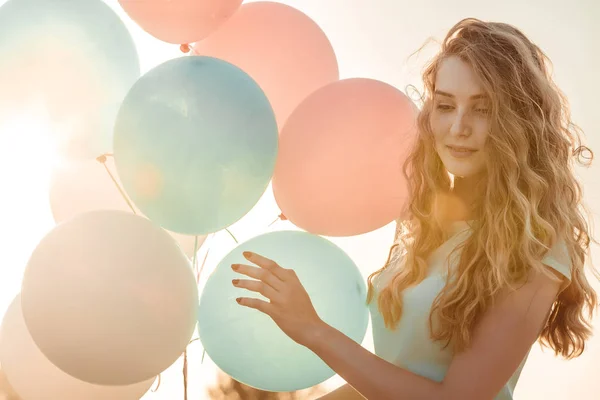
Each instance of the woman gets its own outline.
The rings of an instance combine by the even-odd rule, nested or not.
[[[570,160],[588,148],[579,145],[577,128],[571,123],[566,101],[549,76],[545,54],[512,25],[466,19],[453,26],[444,41],[441,50],[424,72],[425,94],[423,107],[418,118],[419,139],[403,168],[410,184],[410,201],[397,224],[397,237],[386,266],[369,277],[369,299],[372,315],[375,356],[319,319],[296,274],[257,254],[245,254],[252,265],[233,265],[234,270],[255,279],[234,280],[234,285],[264,294],[271,302],[245,298],[237,299],[240,304],[269,314],[288,336],[312,350],[348,383],[322,399],[511,399],[519,374],[531,347],[538,340],[565,358],[579,357],[591,332],[590,319],[598,300],[583,271],[590,240],[586,223],[580,212],[581,189],[574,176]]]

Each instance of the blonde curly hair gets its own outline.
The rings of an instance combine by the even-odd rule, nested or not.
[[[532,268],[550,274],[540,261],[559,239],[564,240],[571,259],[571,282],[559,294],[539,338],[541,346],[550,346],[556,354],[568,359],[581,355],[592,332],[590,321],[598,305],[597,296],[583,271],[592,238],[584,214],[590,215],[582,204],[582,189],[575,177],[572,162],[573,157],[583,164],[594,156],[591,150],[581,144],[581,131],[571,120],[567,99],[552,80],[549,58],[519,30],[511,25],[469,18],[461,21],[451,28],[441,45],[441,50],[429,63],[423,73],[424,88],[422,109],[418,118],[419,135],[403,168],[409,187],[409,200],[398,223],[397,240],[402,251],[392,251],[385,266],[368,278],[368,303],[374,298],[373,279],[390,264],[402,261],[404,266],[378,294],[378,307],[388,328],[394,329],[402,316],[403,306],[402,294],[404,289],[417,284],[427,276],[427,256],[446,240],[443,228],[442,198],[450,193],[451,180],[435,150],[433,135],[429,124],[436,73],[446,57],[458,57],[469,64],[481,80],[484,90],[491,100],[490,130],[486,145],[488,159],[482,199],[474,205],[472,233],[455,251],[463,249],[457,267],[449,271],[447,283],[433,303],[429,323],[432,339],[450,344],[457,353],[468,347],[476,324],[491,305],[499,291],[523,282]],[[600,276],[593,267],[596,278]]]

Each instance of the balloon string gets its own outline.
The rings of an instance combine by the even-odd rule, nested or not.
[[[95,159],[102,164],[113,182],[119,191],[121,195],[133,213],[133,214],[137,215],[135,208],[123,189],[119,184],[115,177],[106,164],[107,156],[112,156],[112,154],[108,153],[100,156]]]
[[[187,350],[186,348],[183,355],[184,359],[183,364],[183,372],[184,392],[184,400],[188,400],[188,391],[187,378],[188,378],[187,374],[188,370]]]
[[[183,369],[182,374],[183,372],[184,396],[184,400],[187,400],[188,396],[188,369],[187,348],[183,354],[184,359],[183,364]],[[198,242],[199,242],[197,234],[194,240],[194,247],[192,261],[193,268],[196,273],[196,280],[198,285],[199,281],[200,273],[198,272],[197,263]],[[188,345],[194,342],[193,339]]]
[[[193,261],[194,269],[196,269],[196,278],[197,284],[199,284],[200,278],[208,257],[210,251],[210,247],[208,247],[200,268],[197,268],[198,237],[199,236],[195,236],[194,251]],[[184,400],[187,400],[188,389],[187,386],[187,375],[188,371],[187,362],[187,348],[183,355],[184,357],[183,375],[184,385]],[[195,338],[188,343],[188,346],[199,339],[200,338]],[[203,353],[201,363],[202,365],[204,360],[205,351],[203,348]],[[205,244],[208,239],[208,237],[205,240]]]
[[[184,400],[188,400],[188,368],[187,347],[183,354],[183,370],[182,372],[183,376],[184,396]],[[194,240],[194,247],[192,260],[192,264],[193,268],[196,273],[196,277],[197,285],[199,282],[199,277],[197,265],[197,260],[198,244],[199,240],[197,235],[195,235]],[[187,344],[193,343],[194,339]]]
[[[237,244],[239,244],[238,240],[236,238],[229,229],[225,228],[225,229],[233,239],[236,243]]]
[[[194,246],[192,262],[193,267],[196,273],[197,273],[197,253],[199,249],[198,248],[198,237],[196,234],[194,242]],[[198,276],[197,279],[198,281]]]
[[[200,277],[203,270],[209,254],[210,250],[210,248],[208,248],[200,268],[197,273],[197,283],[199,283]]]
[[[160,373],[157,377],[157,384],[155,388],[150,391],[154,393],[155,393],[159,388],[161,384],[161,375]]]
[[[288,220],[282,212],[275,220],[268,225],[268,227],[270,227],[277,222],[281,220],[281,221],[285,221]]]
[[[210,246],[207,250],[207,251],[204,258],[197,275],[197,281],[199,284],[200,277],[205,265],[210,251]],[[206,353],[206,351],[203,347],[203,352],[201,360],[201,365],[203,364],[205,355]]]

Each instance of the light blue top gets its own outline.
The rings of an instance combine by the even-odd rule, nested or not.
[[[460,256],[460,250],[456,251],[448,261],[450,252],[470,235],[471,229],[466,221],[455,222],[451,232],[452,236],[428,257],[429,275],[419,284],[405,290],[403,298],[404,304],[402,317],[396,329],[392,331],[385,327],[383,318],[378,309],[376,297],[370,304],[373,332],[374,349],[376,354],[386,360],[421,376],[440,382],[442,381],[453,358],[453,351],[449,348],[443,349],[443,343],[431,340],[429,333],[429,316],[432,303],[444,286],[445,278],[446,262],[457,263]],[[552,267],[570,280],[570,261],[565,243],[560,241],[542,261],[546,265]],[[522,369],[527,359],[528,353],[516,371],[494,400],[512,400],[515,387]],[[373,282],[376,292],[387,284],[399,267],[399,260],[387,267]]]

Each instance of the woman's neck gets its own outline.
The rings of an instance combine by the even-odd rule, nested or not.
[[[474,212],[476,206],[483,196],[482,186],[479,184],[483,178],[482,176],[475,176],[471,177],[455,177],[454,179],[453,186],[450,191],[449,195],[452,205],[449,216],[451,220],[470,220],[475,219]]]

